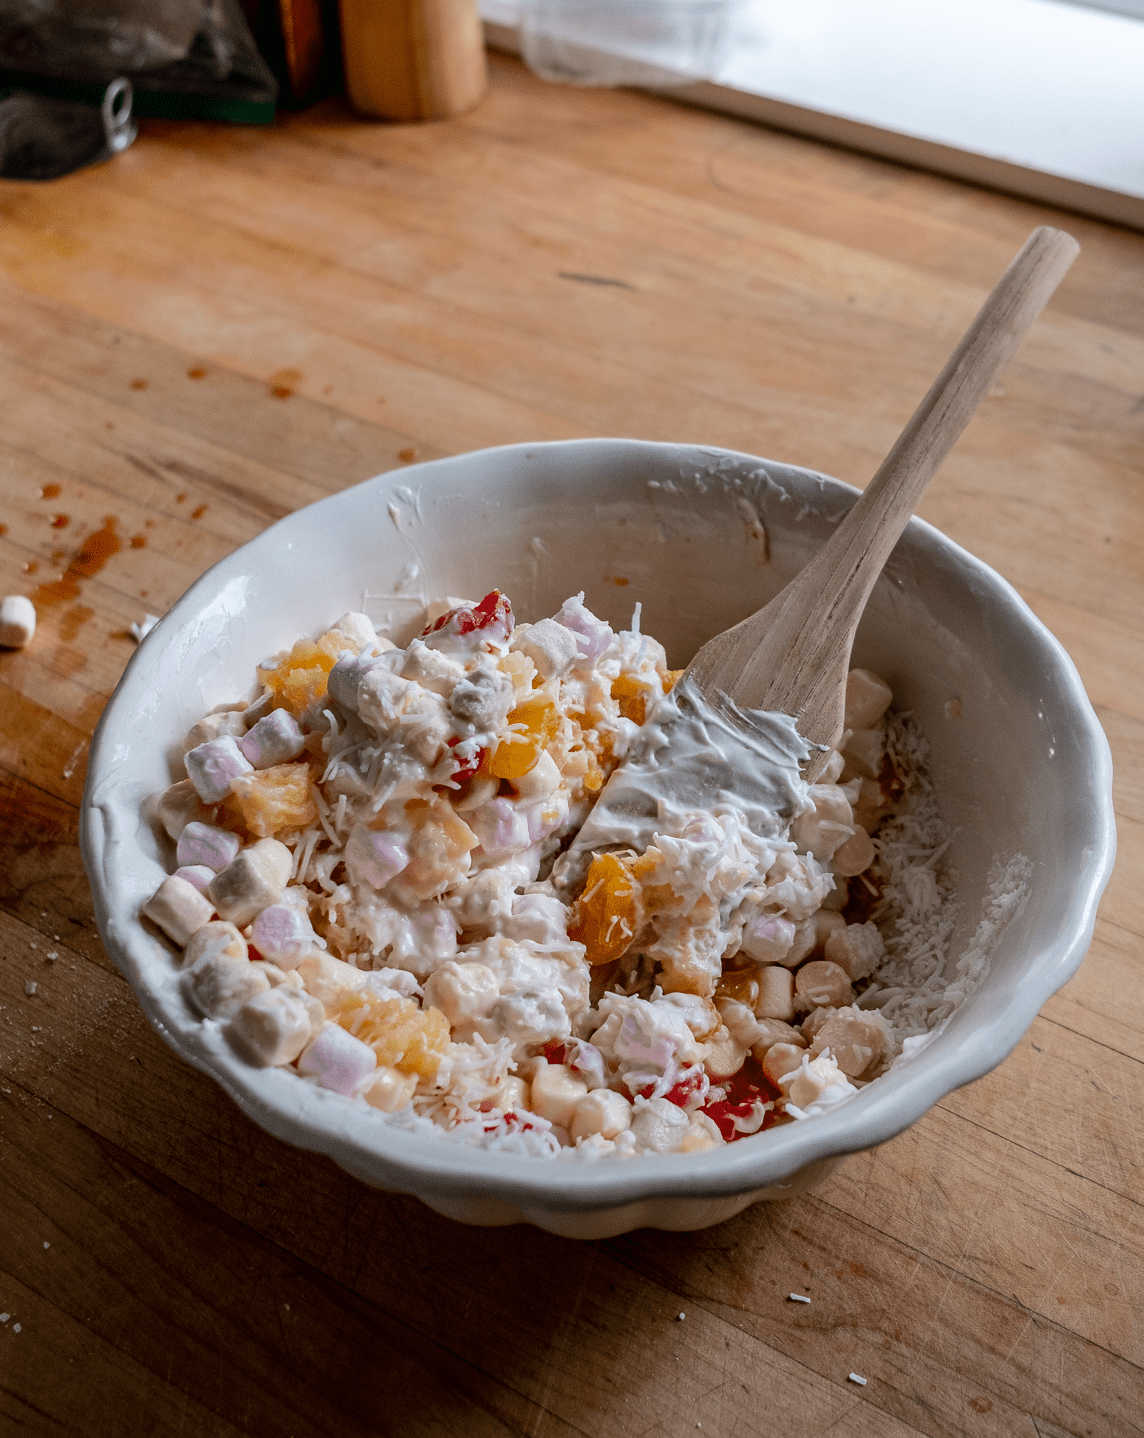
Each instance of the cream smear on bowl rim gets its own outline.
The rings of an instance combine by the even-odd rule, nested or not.
[[[829,511],[837,512],[848,503],[847,492],[840,486],[797,472],[784,470],[781,466],[763,465],[746,457],[672,448],[668,446],[645,446],[632,444],[601,442],[597,444],[559,446],[559,465],[552,447],[531,447],[527,450],[503,451],[491,456],[467,456],[464,461],[454,461],[428,467],[419,500],[426,516],[424,523],[417,521],[411,505],[395,495],[397,487],[390,481],[378,481],[353,494],[358,513],[356,523],[360,526],[369,523],[368,514],[385,515],[386,505],[394,505],[401,512],[408,533],[425,560],[423,572],[432,572],[441,562],[440,544],[434,553],[434,532],[440,536],[444,509],[459,502],[465,503],[479,515],[482,492],[493,501],[489,507],[493,509],[511,502],[507,493],[498,497],[487,488],[487,471],[476,483],[468,484],[467,473],[476,461],[486,460],[490,468],[498,463],[513,472],[517,493],[511,497],[512,505],[529,507],[535,498],[537,514],[541,516],[547,507],[548,519],[533,524],[529,515],[523,522],[527,538],[524,542],[516,537],[502,545],[500,554],[489,554],[489,572],[510,574],[507,581],[518,593],[525,592],[526,603],[531,613],[544,612],[544,596],[539,594],[540,603],[534,606],[528,602],[527,590],[531,584],[538,590],[543,589],[546,568],[551,568],[558,532],[562,529],[570,507],[562,497],[562,489],[580,482],[593,484],[591,503],[596,509],[595,524],[606,540],[611,530],[611,539],[626,539],[619,532],[623,527],[617,520],[627,519],[630,525],[635,523],[642,505],[655,511],[652,526],[644,524],[639,537],[645,548],[650,544],[653,559],[656,544],[668,546],[660,554],[671,553],[678,559],[685,559],[686,555],[679,545],[678,531],[673,541],[672,526],[678,527],[680,514],[698,514],[702,505],[716,512],[716,521],[709,524],[711,532],[719,531],[719,543],[725,547],[728,527],[724,516],[729,510],[736,528],[743,536],[743,549],[739,559],[754,563],[764,546],[756,531],[753,537],[748,533],[748,525],[737,505],[742,498],[751,504],[764,524],[783,534],[784,544],[775,546],[780,564],[785,563],[788,570],[798,567],[802,531],[796,528],[792,531],[785,526],[783,510],[806,509],[805,547],[814,545],[814,523],[829,523]],[[275,1076],[265,1075],[253,1081],[248,1073],[235,1071],[226,1051],[204,1053],[204,1047],[190,1031],[187,1015],[181,1012],[177,995],[166,993],[161,976],[149,968],[140,987],[145,1006],[162,1008],[165,1029],[174,1036],[180,1049],[185,1045],[193,1051],[193,1061],[204,1063],[212,1072],[216,1072],[248,1108],[253,1105],[262,1120],[272,1127],[297,1141],[320,1147],[332,1146],[341,1162],[376,1181],[426,1192],[426,1183],[435,1184],[438,1192],[462,1176],[471,1193],[483,1187],[485,1191],[513,1192],[515,1200],[523,1201],[531,1189],[534,1202],[562,1203],[566,1207],[599,1205],[602,1201],[617,1202],[644,1192],[669,1192],[683,1181],[675,1176],[680,1163],[673,1159],[658,1159],[654,1162],[665,1166],[658,1175],[651,1174],[643,1160],[620,1166],[626,1171],[624,1178],[614,1173],[603,1187],[593,1179],[574,1177],[562,1180],[558,1192],[543,1180],[533,1185],[515,1161],[490,1179],[487,1169],[480,1168],[479,1155],[435,1155],[430,1161],[421,1143],[411,1134],[412,1147],[401,1153],[378,1135],[378,1144],[367,1135],[345,1133],[329,1106],[310,1096],[298,1100],[273,1082]],[[796,1125],[802,1132],[796,1133],[789,1128],[767,1136],[774,1141],[770,1154],[760,1162],[759,1146],[743,1142],[717,1155],[697,1154],[686,1160],[687,1181],[683,1185],[695,1191],[694,1184],[709,1193],[742,1191],[752,1185],[758,1187],[814,1158],[824,1147],[838,1153],[848,1147],[861,1146],[886,1136],[916,1115],[906,1111],[915,1108],[919,1111],[932,1101],[934,1084],[910,1082],[913,1098],[903,1106],[897,1099],[891,1101],[888,1092],[885,1101],[873,1103],[875,1084],[846,1106],[849,1111],[847,1128],[844,1133],[837,1121],[842,1115],[828,1115],[818,1122],[821,1141],[810,1142],[810,1125]],[[281,617],[276,625],[258,612],[261,591],[283,595],[287,576],[295,562],[304,537],[300,524],[291,530],[291,521],[287,521],[262,539],[267,542],[259,552],[259,562],[256,566],[224,563],[215,574],[211,583],[200,582],[199,590],[206,590],[193,613],[205,619],[207,627],[222,619],[222,611],[229,611],[231,619],[219,626],[219,641],[231,645],[238,629],[261,626],[261,637],[252,634],[246,662],[259,658],[297,632],[303,632],[312,625],[313,613],[303,617],[296,603],[293,616]],[[882,611],[900,609],[902,605],[910,606],[909,589],[934,585],[928,576],[927,567],[933,564],[935,547],[938,559],[944,563],[945,575],[939,575],[939,589],[947,578],[965,588],[968,569],[969,590],[995,597],[998,588],[1004,595],[1005,586],[981,566],[961,555],[946,541],[932,541],[924,526],[914,526],[913,544],[905,545],[904,563],[896,565],[896,571],[882,587],[881,605]],[[194,652],[194,645],[168,642],[162,652],[157,651],[150,679],[171,698],[182,686],[185,696],[179,700],[183,711],[173,724],[169,718],[165,720],[167,734],[174,740],[180,727],[189,727],[189,722],[206,708],[233,693],[234,676],[239,667],[232,653],[222,674],[223,666],[208,656],[196,655],[194,662],[198,671],[191,686],[187,682],[188,675],[179,673],[180,663],[176,661],[176,647],[184,660]],[[121,728],[116,742],[123,745],[122,764],[118,776],[111,776],[103,765],[103,773],[93,772],[95,783],[91,797],[96,801],[95,809],[106,817],[105,830],[125,840],[127,849],[141,849],[145,862],[146,875],[132,878],[135,904],[141,903],[153,888],[160,871],[153,857],[146,854],[147,842],[140,845],[131,831],[131,822],[125,814],[115,814],[116,804],[108,801],[110,791],[107,786],[116,787],[115,778],[124,779],[128,768],[137,761],[151,764],[152,776],[146,787],[150,789],[161,787],[167,775],[157,773],[152,759],[144,760],[137,746],[125,738]],[[927,1052],[925,1073],[933,1075],[938,1085],[944,1082],[948,1088],[947,1074],[953,1076],[953,1081],[965,1081],[963,1076],[973,1076],[969,1069],[982,1062],[986,1067],[997,1058],[995,1040],[992,1049],[982,1041],[989,1036],[990,1025],[987,1014],[984,1021],[975,1025],[973,1053],[962,1052],[964,1045],[959,1041],[952,1043],[944,1035],[940,1046],[935,1045]],[[703,624],[708,630],[721,627],[764,599],[789,576],[789,572],[768,577],[767,585],[760,585],[748,594],[740,593],[736,599],[732,585],[725,583],[725,575],[716,575],[711,588],[716,591],[723,587],[722,600],[717,593],[714,608],[709,604],[704,612]],[[125,962],[123,951],[116,952],[116,939],[121,933],[126,941],[121,947],[130,950],[125,961],[129,970],[134,967],[140,972],[150,964],[151,956],[136,934],[128,932],[130,925],[124,914],[117,914],[112,923],[110,945],[121,965]],[[392,588],[401,575],[401,570],[413,562],[407,549],[386,560],[394,566],[389,580],[383,579],[381,584],[367,584],[372,589]],[[443,582],[435,581],[434,588],[474,591],[469,576],[463,572],[463,561],[457,566],[462,572],[442,573]],[[972,726],[976,699],[963,681],[972,672],[964,667],[959,674],[952,674],[953,683],[964,690],[965,708]],[[352,555],[347,568],[364,588],[368,556],[363,553]],[[969,865],[959,861],[958,870],[987,872],[992,855],[969,853]],[[942,648],[945,656],[955,650],[960,640],[958,634],[950,631],[947,617],[943,616],[945,633]],[[633,590],[653,595],[653,602],[663,608],[662,593],[657,601],[654,596],[654,586],[648,586],[638,574],[631,576]],[[598,466],[605,448],[611,474],[607,484],[592,475],[593,466]],[[706,636],[692,614],[690,622],[693,639],[684,638],[684,645],[694,647],[695,642]],[[915,657],[915,670],[925,672],[928,653],[933,668],[933,645]],[[976,648],[974,659],[979,669],[983,661],[978,634],[970,634],[968,649]],[[859,660],[875,668],[881,656],[877,653],[881,639],[873,647],[875,652],[867,656],[860,652]],[[1001,710],[1019,701],[1001,686],[999,697]],[[943,742],[937,755],[938,767],[948,762],[949,752],[946,736],[942,734]],[[415,476],[407,473],[402,476],[403,487],[412,495],[416,488]],[[972,936],[977,900],[973,900],[967,922],[967,938]],[[1002,612],[995,633],[1013,627],[1013,620]],[[919,613],[915,603],[911,617],[914,629],[925,627],[917,622],[925,617],[924,609]],[[602,553],[600,567],[616,568],[613,554]],[[151,700],[140,696],[136,685],[136,695],[128,696],[137,709],[140,704],[150,704]],[[897,1092],[901,1089],[894,1073],[882,1082]],[[370,535],[371,541],[376,547],[381,525],[374,522]],[[996,835],[1001,841],[994,846],[993,853],[1005,853],[1004,835]],[[495,540],[496,525],[487,526],[482,537]],[[1031,643],[1033,651],[1044,644],[1044,637],[1034,634]],[[432,1178],[426,1179],[423,1168],[427,1163],[436,1166]],[[910,707],[917,707],[906,683],[905,703]],[[1098,841],[1094,850],[1098,870],[1103,860]],[[85,832],[85,844],[90,862],[92,858],[90,835]],[[316,510],[307,513],[309,529],[314,527]],[[272,1109],[284,1104],[285,1112],[267,1113],[268,1100]],[[353,601],[358,595],[345,593],[344,588],[337,596]],[[702,538],[703,522],[701,518],[695,525],[697,536]],[[969,792],[967,800],[969,806],[978,801],[975,792]],[[197,697],[185,692],[195,685],[202,691]],[[374,607],[374,613],[387,604],[388,599],[381,599]],[[85,817],[85,831],[90,830],[92,810]],[[348,496],[340,496],[337,501],[326,502],[333,505],[346,503]],[[933,710],[924,727],[933,730]],[[554,482],[557,469],[563,477],[560,486]],[[136,665],[146,657],[147,648],[145,644]],[[1092,899],[1090,892],[1087,898],[1077,897],[1082,905]],[[1075,937],[1066,946],[1075,953]],[[946,696],[939,694],[938,714]],[[624,547],[624,552],[639,548],[628,543]],[[1058,752],[1067,747],[1058,737]],[[992,675],[994,671],[986,659],[986,672]],[[816,512],[815,501],[819,496],[823,502]],[[972,760],[964,769],[971,774],[973,765]],[[1022,985],[1023,996],[1028,996],[1028,985]],[[947,670],[956,670],[958,666],[946,664]],[[101,782],[105,785],[102,795],[97,786]],[[162,637],[162,624],[154,637]],[[1033,657],[1043,669],[1043,664],[1035,653]],[[395,603],[392,608],[400,611],[401,603]],[[760,572],[765,571],[767,565],[759,564]],[[959,941],[955,938],[954,949],[958,951]],[[356,541],[351,540],[348,548],[353,549]],[[990,827],[996,827],[996,820],[990,820]],[[1009,853],[1017,852],[1017,846],[1013,845]],[[1051,703],[1045,711],[1053,714]],[[922,1062],[920,1057],[908,1068]],[[478,1158],[478,1164],[471,1163],[470,1158]],[[686,657],[685,652],[677,656],[680,660]],[[169,966],[170,960],[164,954],[164,961]],[[666,632],[661,621],[657,627]],[[107,846],[100,844],[99,848],[105,852]],[[97,772],[100,767],[97,763],[92,769]],[[586,525],[580,524],[582,536]],[[874,608],[879,608],[876,594]],[[1056,660],[1056,655],[1049,654],[1048,658]],[[629,598],[618,594],[612,598]],[[953,631],[959,626],[955,618]],[[680,627],[685,631],[688,626],[684,623]],[[130,670],[125,685],[132,677]],[[1064,686],[1068,687],[1067,671]],[[147,645],[156,643],[153,637]],[[1004,679],[998,670],[998,680]],[[947,791],[943,788],[943,803]],[[749,1156],[747,1149],[755,1149]],[[273,572],[277,567],[280,577]],[[984,893],[984,884],[978,890]],[[972,596],[968,607],[972,609]],[[955,818],[963,817],[955,812]]]

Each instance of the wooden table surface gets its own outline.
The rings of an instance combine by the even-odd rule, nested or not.
[[[636,94],[548,89],[509,59],[494,58],[491,97],[462,121],[421,127],[357,123],[336,100],[265,130],[151,122],[115,162],[44,186],[0,181],[0,560],[3,591],[33,595],[41,621],[30,649],[0,654],[0,1431],[24,1435],[618,1435],[1030,1435],[1139,1434],[1144,1428],[1144,1231],[1141,1174],[1144,1085],[1144,573],[1144,236]],[[468,1230],[267,1137],[154,1035],[98,942],[75,834],[89,736],[132,648],[129,624],[168,607],[204,568],[293,508],[404,462],[503,442],[603,434],[723,444],[865,482],[989,288],[1036,223],[1076,233],[1083,254],[922,504],[921,513],[1009,578],[1075,657],[1116,757],[1121,854],[1086,962],[1002,1066],[880,1149],[853,1157],[811,1197],[755,1208],[712,1230],[579,1244],[528,1229]]]

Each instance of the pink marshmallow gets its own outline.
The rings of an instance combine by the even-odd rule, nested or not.
[[[405,846],[390,835],[369,829],[363,825],[357,825],[352,831],[345,850],[347,864],[355,877],[380,890],[409,864],[409,854]]]
[[[313,1078],[319,1086],[349,1097],[353,1096],[360,1085],[376,1067],[377,1059],[372,1048],[334,1023],[328,1023],[304,1050],[298,1060],[298,1069],[301,1074]]]
[[[205,866],[214,873],[220,872],[236,857],[242,846],[238,836],[229,831],[214,825],[192,820],[183,830],[177,842],[177,858],[180,865]]]
[[[225,736],[192,748],[185,756],[187,774],[200,798],[206,805],[221,802],[231,791],[234,780],[243,774],[252,772],[253,768],[239,748],[234,736]]]
[[[283,904],[276,904],[263,909],[254,920],[252,938],[255,946],[263,956],[281,966],[292,968],[306,956],[314,945],[315,935],[307,916],[297,908]]]
[[[211,868],[204,865],[182,865],[175,872],[174,877],[182,879],[191,884],[202,893],[206,895],[208,886],[215,876],[215,871]]]
[[[526,820],[530,844],[544,839],[561,826],[568,816],[565,808],[547,800],[530,806],[523,810]],[[547,812],[549,818],[544,817]]]
[[[530,847],[533,841],[530,835],[528,813],[507,799],[497,798],[466,814],[466,820],[477,836],[485,853],[490,857],[503,857]]]
[[[557,622],[572,631],[576,637],[579,651],[578,664],[593,663],[603,654],[613,639],[613,631],[607,623],[598,619],[583,603],[582,596],[576,596],[565,601],[555,618]]]
[[[305,736],[296,719],[285,710],[279,709],[271,712],[251,727],[238,741],[238,747],[257,771],[297,758],[305,746]]]

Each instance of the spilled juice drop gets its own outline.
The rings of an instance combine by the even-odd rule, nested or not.
[[[101,528],[88,535],[71,558],[62,577],[57,581],[39,586],[32,598],[37,605],[48,606],[74,600],[80,595],[79,580],[91,577],[100,572],[108,560],[122,548],[122,542],[116,532],[117,519],[107,515]]]
[[[57,497],[60,492],[60,485],[56,483],[49,483],[42,486],[41,495],[42,499],[51,499]]]

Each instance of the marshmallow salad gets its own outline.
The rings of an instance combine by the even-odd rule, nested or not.
[[[925,742],[909,716],[890,713],[891,688],[865,669],[850,672],[843,741],[812,785],[789,763],[768,803],[720,788],[702,809],[672,802],[668,766],[651,816],[624,833],[586,822],[610,773],[628,757],[647,766],[657,730],[697,701],[656,640],[640,632],[638,605],[630,630],[615,632],[574,596],[553,617],[516,625],[508,597],[495,590],[478,603],[451,599],[431,613],[424,632],[400,650],[358,612],[259,668],[260,697],[210,712],[185,737],[185,775],[156,800],[156,819],[175,845],[177,866],[141,910],[177,947],[185,998],[250,1064],[288,1067],[374,1121],[538,1157],[601,1158],[700,1150],[744,1139],[840,1105],[953,1012],[984,963],[984,938],[946,975],[956,902],[940,861],[949,840],[927,779]],[[996,925],[1019,899],[1020,876],[1003,876]]]

